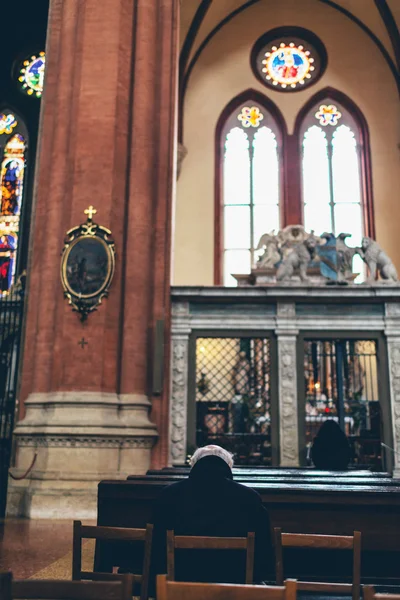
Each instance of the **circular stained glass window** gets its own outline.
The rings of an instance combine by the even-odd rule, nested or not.
[[[285,92],[298,91],[315,82],[320,78],[326,67],[326,51],[321,41],[311,32],[303,29],[286,27],[273,30],[263,35],[256,43],[252,51],[251,60],[254,73],[265,85],[279,91]]]
[[[39,55],[34,55],[23,62],[23,66],[20,70],[19,80],[22,86],[23,91],[29,95],[34,95],[37,97],[41,97],[43,91],[43,87],[45,67],[45,53],[40,51]]]

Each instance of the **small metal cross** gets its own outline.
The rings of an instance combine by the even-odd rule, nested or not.
[[[83,350],[84,348],[84,346],[88,344],[88,343],[83,336],[82,339],[78,342],[78,346],[79,344]]]
[[[97,212],[97,210],[91,205],[90,204],[89,208],[84,211],[84,215],[85,213],[88,217],[88,221],[89,219],[91,221],[93,217]]]

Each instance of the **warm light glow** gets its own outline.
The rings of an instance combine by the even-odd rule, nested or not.
[[[0,296],[8,294],[14,281],[16,262],[16,255],[18,243],[18,235],[23,189],[25,161],[25,140],[23,136],[17,133],[11,137],[5,146],[1,163],[0,176],[1,185],[0,192]]]
[[[273,229],[278,230],[280,226],[279,195],[279,160],[278,145],[275,133],[269,127],[261,126],[256,130],[234,127],[226,134],[223,170],[223,195],[224,267],[224,285],[234,286],[238,284],[232,274],[236,275],[249,273],[255,258],[255,247],[262,234]],[[255,114],[262,114],[258,107],[253,107]]]
[[[241,112],[237,118],[242,124],[244,128],[254,127],[254,128],[258,127],[261,121],[264,117],[259,108],[254,106],[252,107],[246,107],[248,106],[242,108]]]
[[[33,55],[30,59],[23,62],[23,66],[20,71],[20,75],[18,79],[22,83],[22,88],[29,96],[34,94],[38,97],[41,97],[43,90],[45,67],[45,52],[40,52],[38,56]]]
[[[15,116],[11,113],[6,114],[1,112],[0,117],[0,135],[5,134],[11,134],[14,128],[17,126],[18,122]]]
[[[297,84],[304,83],[305,78],[311,78],[309,72],[315,70],[310,64],[315,61],[310,56],[310,51],[304,51],[304,46],[296,46],[293,42],[286,44],[282,42],[279,47],[273,46],[270,51],[266,52],[262,61],[263,66],[262,71],[265,75],[267,80],[272,79],[274,85],[279,85],[284,89],[288,87],[295,88]]]

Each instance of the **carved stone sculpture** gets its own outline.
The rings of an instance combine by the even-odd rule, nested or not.
[[[263,254],[259,258],[257,265],[257,268],[274,268],[277,263],[281,260],[281,254],[279,250],[279,240],[273,229],[272,233],[265,233],[260,239],[256,251],[263,250]]]
[[[369,271],[368,283],[372,283],[376,281],[378,274],[382,280],[394,282],[398,282],[398,276],[397,271],[392,261],[378,243],[372,239],[365,236],[362,241],[362,247],[356,250],[366,263]]]
[[[313,259],[315,255],[316,248],[318,244],[318,240],[312,233],[307,239],[293,247],[293,248],[283,260],[278,269],[276,277],[278,281],[289,281],[297,268],[299,270],[300,278],[303,282],[308,281],[307,272],[307,268],[309,264]]]
[[[325,244],[321,245],[318,249],[318,253],[321,261],[321,274],[331,282],[344,284],[352,281],[354,277],[352,269],[353,257],[357,251],[356,248],[347,246],[346,240],[352,234],[344,233],[340,233],[337,237],[332,233],[325,232],[321,235],[321,239],[325,240]]]

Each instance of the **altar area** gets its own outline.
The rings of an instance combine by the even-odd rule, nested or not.
[[[310,465],[309,448],[321,424],[328,418],[337,420],[348,436],[353,451],[352,468],[399,473],[395,458],[400,445],[400,289],[396,284],[331,286],[310,284],[276,285],[232,288],[212,287],[176,287],[172,289],[171,374],[170,409],[170,465],[184,464],[196,446],[208,443],[221,444],[235,453],[237,464],[294,467]]]

